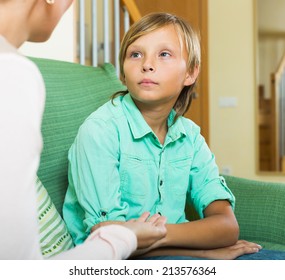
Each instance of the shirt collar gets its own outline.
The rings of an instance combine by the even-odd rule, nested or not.
[[[149,125],[147,124],[138,108],[137,107],[134,102],[130,95],[131,94],[126,94],[123,98],[122,102],[123,106],[132,134],[135,139],[141,138],[148,134],[153,132]],[[185,129],[181,120],[181,117],[178,118],[174,124],[173,123],[174,118],[176,113],[173,109],[169,115],[168,120],[168,124],[169,128],[168,133],[168,137],[170,137],[172,141],[174,141],[183,136],[186,135]]]
[[[174,109],[170,112],[168,119],[168,132],[167,136],[169,137],[174,141],[180,138],[180,137],[184,137],[186,135],[185,128],[182,121],[182,117],[178,117],[174,124],[173,123],[176,113]]]

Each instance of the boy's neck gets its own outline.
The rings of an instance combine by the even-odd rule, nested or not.
[[[166,107],[163,107],[159,108],[142,108],[144,109],[139,108],[140,111],[145,120],[155,134],[158,138],[161,144],[163,144],[168,130],[168,118],[170,111],[171,110],[164,108]]]

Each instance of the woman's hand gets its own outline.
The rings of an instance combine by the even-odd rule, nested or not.
[[[108,221],[99,223],[92,227],[91,232],[92,232],[99,228],[103,226],[114,224],[121,225],[126,227],[133,231],[137,237],[138,245],[138,249],[144,249],[149,247],[156,242],[166,236],[167,231],[165,226],[166,222],[166,218],[157,214],[150,217],[150,213],[145,211],[137,220],[133,219],[126,222],[118,221]]]
[[[142,249],[150,247],[153,244],[159,240],[166,236],[167,231],[165,226],[166,220],[166,218],[157,214],[154,215],[150,217],[148,212],[147,212],[143,214],[136,220],[132,220],[128,221],[123,225],[125,226],[132,230],[133,230],[137,237],[138,241],[138,249]]]

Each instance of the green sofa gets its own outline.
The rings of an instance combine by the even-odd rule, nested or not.
[[[62,206],[67,186],[67,153],[77,133],[78,128],[88,115],[109,99],[114,92],[124,88],[116,75],[114,67],[110,64],[105,64],[100,67],[83,66],[78,64],[38,58],[31,58],[38,66],[45,81],[47,93],[45,110],[43,119],[42,130],[44,142],[44,148],[42,153],[38,176],[46,188],[52,200],[60,214],[62,213]],[[285,184],[254,181],[230,176],[225,177],[229,187],[236,197],[236,207],[235,211],[240,227],[240,238],[259,243],[265,248],[285,251]],[[192,218],[197,216],[191,207],[187,212]]]

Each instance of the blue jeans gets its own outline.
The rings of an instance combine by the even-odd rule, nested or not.
[[[263,249],[258,252],[253,254],[245,254],[235,259],[237,260],[285,260],[285,252],[283,251],[279,251]],[[201,258],[196,258],[188,256],[156,256],[154,257],[147,257],[142,259],[145,260],[206,260]]]
[[[243,255],[235,259],[238,260],[285,260],[285,252],[283,251],[279,251],[263,249],[258,252],[253,254],[249,254]]]

